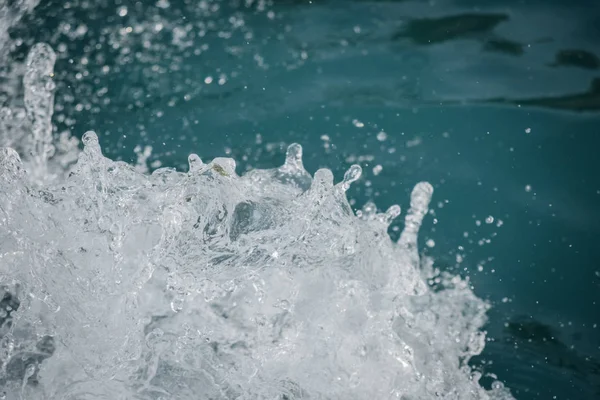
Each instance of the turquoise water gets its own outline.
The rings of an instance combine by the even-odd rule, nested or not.
[[[595,252],[600,234],[600,178],[597,151],[600,141],[600,94],[597,83],[600,76],[600,14],[595,2],[501,2],[480,6],[479,2],[355,1],[285,1],[248,6],[211,0],[221,8],[201,14],[197,3],[172,1],[166,8],[129,4],[71,2],[67,10],[62,3],[43,2],[10,32],[23,42],[12,47],[11,58],[22,60],[32,42],[46,41],[58,50],[56,132],[67,129],[79,136],[89,128],[97,132],[107,156],[135,162],[135,146],[153,146],[149,161],[185,169],[190,151],[208,159],[226,154],[238,160],[237,170],[280,166],[287,145],[296,141],[304,146],[304,164],[310,173],[327,165],[339,181],[350,164],[359,163],[364,172],[360,182],[349,191],[357,209],[371,199],[382,209],[406,199],[414,184],[425,179],[434,185],[433,215],[426,220],[420,236],[421,251],[434,257],[437,266],[469,278],[477,295],[490,301],[487,347],[471,364],[499,377],[518,399],[592,399],[600,397],[600,269]],[[175,44],[166,28],[181,27],[187,33]],[[205,36],[199,36],[198,22],[205,22]],[[145,25],[147,30],[136,35],[135,27]],[[399,235],[393,224],[389,234]]]

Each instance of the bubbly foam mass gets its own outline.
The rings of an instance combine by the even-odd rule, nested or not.
[[[0,389],[0,398],[17,399],[400,399],[512,399],[508,391],[497,381],[489,391],[479,385],[480,374],[468,366],[469,358],[482,352],[486,337],[482,330],[488,305],[476,297],[465,280],[433,269],[431,260],[419,257],[417,235],[434,189],[424,181],[415,186],[400,241],[392,242],[386,232],[389,223],[401,213],[399,205],[379,214],[371,203],[355,216],[344,192],[360,175],[360,166],[353,166],[337,185],[330,170],[318,170],[313,177],[302,166],[302,147],[292,143],[282,167],[236,175],[234,160],[222,157],[205,164],[196,154],[189,156],[189,172],[163,168],[146,175],[130,165],[103,157],[97,135],[90,131],[83,136],[83,147],[73,165],[73,148],[52,142],[51,126],[54,52],[42,43],[31,50],[24,79],[26,120],[18,129],[24,138],[15,148],[0,148]]]

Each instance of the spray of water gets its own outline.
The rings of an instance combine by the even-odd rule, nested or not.
[[[341,183],[334,184],[332,172],[322,168],[312,177],[303,167],[301,146],[291,144],[282,167],[236,175],[234,159],[218,158],[207,164],[192,153],[187,174],[166,167],[147,175],[128,164],[103,157],[97,134],[86,132],[76,164],[70,165],[75,150],[57,151],[51,132],[54,52],[42,43],[31,49],[24,78],[26,116],[20,129],[28,131],[20,153],[9,147],[0,148],[0,389],[0,398],[17,399],[427,399],[512,399],[499,381],[488,391],[479,385],[480,374],[468,366],[469,359],[482,351],[486,337],[482,330],[488,305],[476,297],[465,280],[434,270],[430,260],[418,257],[417,235],[433,191],[431,184],[420,183],[414,188],[404,230],[397,244],[385,233],[390,222],[400,214],[399,205],[379,214],[371,203],[355,216],[346,199],[345,190],[361,176],[360,166],[352,166]]]

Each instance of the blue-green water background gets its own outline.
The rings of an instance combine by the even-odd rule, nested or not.
[[[303,145],[307,170],[330,167],[338,179],[354,161],[362,164],[364,176],[349,192],[357,208],[372,199],[382,210],[397,202],[406,208],[410,191],[416,182],[427,179],[435,188],[433,207],[436,215],[428,218],[421,235],[422,252],[433,256],[438,266],[469,277],[477,294],[491,302],[488,347],[472,362],[486,373],[496,374],[519,399],[600,399],[600,268],[597,251],[600,217],[600,92],[597,79],[600,75],[600,5],[595,1],[488,1],[311,1],[285,1],[267,3],[270,16],[253,5],[208,1],[220,5],[215,27],[186,50],[170,45],[170,36],[155,36],[151,47],[133,47],[129,59],[101,39],[109,29],[132,27],[159,14],[147,11],[154,5],[130,2],[43,2],[10,33],[23,42],[11,52],[16,61],[23,58],[32,42],[47,41],[57,48],[64,44],[57,63],[57,132],[66,128],[79,137],[88,129],[98,132],[106,156],[135,162],[134,147],[139,144],[153,146],[151,161],[186,169],[187,155],[193,151],[205,159],[227,155],[237,159],[239,174],[248,168],[274,167],[282,163],[285,146],[295,141]],[[170,15],[184,26],[198,16],[187,12],[201,2],[172,1],[159,15]],[[232,17],[243,19],[253,37],[241,35],[223,39],[219,26],[230,24]],[[98,89],[106,87],[110,102],[96,102]],[[81,55],[97,53],[102,59],[92,57],[82,68]],[[84,34],[70,36],[78,23],[87,27]],[[210,45],[202,54],[193,54],[200,42]],[[115,9],[128,7],[127,17],[118,16]],[[215,83],[221,73],[228,74],[224,85]],[[150,65],[161,65],[160,74],[147,70]],[[424,244],[431,238],[436,244],[431,249]],[[111,73],[98,73],[107,64]],[[378,175],[372,169],[379,164],[382,168]],[[203,83],[209,75],[215,82]]]

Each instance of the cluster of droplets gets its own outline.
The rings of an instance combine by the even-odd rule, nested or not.
[[[132,127],[143,140],[147,131],[170,110],[191,108],[205,110],[212,107],[227,108],[219,99],[226,100],[236,95],[236,104],[244,103],[247,108],[255,106],[245,92],[262,90],[265,69],[273,62],[263,52],[267,44],[277,51],[277,63],[281,66],[305,62],[296,51],[278,43],[285,39],[281,33],[290,30],[287,22],[274,8],[271,0],[233,1],[209,0],[199,1],[157,1],[126,4],[113,0],[86,1],[75,0],[67,2],[46,3],[24,16],[22,21],[15,20],[4,56],[0,57],[0,67],[15,69],[0,89],[11,88],[11,92],[0,96],[0,105],[10,104],[12,109],[21,102],[20,83],[25,69],[22,62],[23,53],[37,42],[48,42],[56,51],[57,63],[61,64],[55,79],[57,90],[54,121],[60,131],[90,124],[104,131],[107,127],[99,128],[107,115],[121,115],[125,110],[134,122]],[[108,145],[121,147],[120,129],[116,128]],[[27,10],[32,10],[35,1],[28,1]],[[198,117],[189,117],[190,124]],[[7,8],[0,6],[0,13]],[[0,33],[6,33],[2,26]]]

